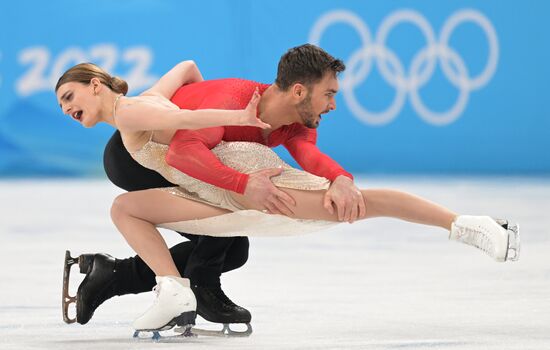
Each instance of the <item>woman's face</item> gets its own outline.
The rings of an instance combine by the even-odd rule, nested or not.
[[[91,83],[87,85],[76,82],[69,82],[60,86],[56,94],[58,102],[64,114],[71,116],[75,120],[87,128],[95,126],[99,121],[100,100],[99,95],[94,94],[94,84]]]

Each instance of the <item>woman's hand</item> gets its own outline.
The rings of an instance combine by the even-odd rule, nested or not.
[[[259,93],[259,89],[256,88],[252,96],[252,97],[247,106],[243,111],[243,115],[240,119],[239,125],[248,126],[258,127],[264,129],[268,129],[272,126],[260,120],[257,116],[257,108],[261,97]]]

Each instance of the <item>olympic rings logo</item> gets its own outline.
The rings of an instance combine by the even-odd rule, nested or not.
[[[403,9],[394,12],[384,19],[373,42],[369,28],[355,13],[344,10],[338,10],[327,13],[318,19],[310,31],[309,42],[318,45],[326,29],[335,23],[342,22],[354,28],[360,36],[362,47],[355,51],[346,62],[348,68],[341,79],[341,88],[345,100],[352,113],[363,122],[373,125],[383,125],[392,121],[402,109],[408,95],[415,111],[425,121],[434,125],[445,125],[454,122],[463,112],[467,104],[470,92],[481,88],[489,82],[497,67],[499,48],[496,32],[490,21],[480,12],[470,9],[459,10],[451,15],[445,22],[438,39],[426,18],[417,11]],[[451,35],[457,26],[465,22],[473,22],[483,30],[488,40],[489,51],[487,63],[479,76],[471,77],[462,57],[448,44]],[[368,77],[373,65],[373,60],[385,81],[397,91],[390,107],[380,112],[372,112],[363,107],[357,99],[354,90]],[[426,40],[426,46],[416,53],[407,72],[395,52],[385,46],[386,40],[393,27],[404,22],[411,23],[419,28]],[[430,79],[438,61],[441,63],[442,71],[445,76],[459,91],[458,97],[454,105],[444,112],[436,112],[429,109],[420,98],[419,91]]]

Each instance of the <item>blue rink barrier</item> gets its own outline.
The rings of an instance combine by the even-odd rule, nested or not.
[[[85,176],[102,174],[102,150],[113,131],[108,125],[86,130],[61,113],[53,92],[54,83],[66,69],[79,62],[92,61],[128,81],[131,95],[141,92],[179,61],[194,59],[206,78],[239,77],[270,83],[274,80],[278,59],[288,48],[307,42],[318,44],[347,64],[347,70],[341,76],[336,110],[323,119],[319,132],[319,147],[352,172],[359,173],[550,174],[550,109],[547,103],[547,80],[550,76],[550,47],[546,43],[550,28],[547,18],[550,2],[542,1],[391,1],[278,1],[230,0],[194,1],[163,0],[157,1],[65,0],[47,1],[2,2],[0,16],[0,176]]]

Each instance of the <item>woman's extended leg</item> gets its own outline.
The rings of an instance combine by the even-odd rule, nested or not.
[[[168,222],[200,219],[224,214],[229,211],[198,202],[175,196],[167,192],[155,189],[124,193],[116,198],[111,209],[111,216],[114,223],[129,244],[154,272],[158,276],[172,276],[181,277],[175,265],[165,242],[155,225]]]
[[[389,217],[396,218],[412,222],[441,227],[450,230],[452,223],[456,216],[455,213],[441,206],[420,197],[405,192],[388,189],[368,189],[361,190],[366,206],[366,218],[381,217]],[[334,221],[338,221],[337,217],[337,213],[331,214],[323,207],[323,199],[326,191],[308,191],[280,188],[294,198],[296,202],[296,206],[291,208],[294,212],[294,217],[302,219],[312,219]],[[246,202],[242,201],[242,197],[235,195],[234,198],[239,202],[246,207]]]
[[[368,190],[361,190],[366,204],[367,218],[376,217],[391,217],[421,224],[441,227],[450,231],[452,223],[458,214],[442,206],[415,195],[400,191],[388,189],[370,189]]]
[[[366,210],[366,218],[379,217],[391,217],[422,224],[441,227],[450,232],[449,238],[479,248],[498,261],[517,260],[519,256],[520,244],[519,231],[517,226],[506,221],[498,222],[488,216],[459,216],[446,208],[414,195],[399,191],[387,189],[370,189],[361,191],[365,202]],[[325,191],[305,191],[286,189],[282,189],[294,198],[297,206],[293,207],[295,218],[337,221],[337,213],[331,214],[324,208],[323,203]],[[239,201],[239,197],[235,195],[235,200]]]

